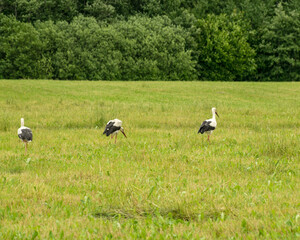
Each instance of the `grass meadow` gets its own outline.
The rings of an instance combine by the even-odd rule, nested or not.
[[[0,88],[0,239],[217,239],[295,239],[300,237],[300,190],[299,182],[300,120],[300,83],[202,82],[116,82],[1,80]],[[218,125],[208,143],[206,135],[196,134],[202,121],[211,117],[211,107],[216,107],[219,114]],[[128,138],[119,133],[117,144],[102,134],[106,123],[113,118],[121,119]],[[30,127],[34,135],[26,157],[23,143],[18,138],[17,133],[21,117],[25,117],[25,126]]]

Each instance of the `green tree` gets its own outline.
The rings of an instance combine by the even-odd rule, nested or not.
[[[70,0],[45,0],[41,1],[37,0],[0,0],[0,10],[6,15],[14,15],[16,19],[26,22],[34,22],[38,20],[44,21],[49,20],[57,21],[62,20],[71,21],[74,17],[78,15],[79,12],[78,7],[78,2]]]
[[[262,41],[259,47],[259,71],[261,80],[278,81],[300,81],[300,10],[295,10],[288,12],[284,11],[283,5],[279,3],[275,11],[275,16],[267,22],[265,27],[262,32]]]
[[[111,5],[106,3],[106,1],[102,0],[96,0],[92,3],[87,3],[84,9],[90,16],[94,16],[96,19],[101,21],[104,20],[109,20],[115,17],[116,17],[116,15],[115,8]]]
[[[51,60],[54,71],[54,78],[61,79],[79,80],[120,79],[121,75],[119,69],[122,54],[117,51],[114,42],[117,39],[120,34],[115,31],[106,27],[100,27],[95,18],[80,16],[75,18],[71,23],[64,21],[57,22],[54,27],[52,23],[47,23],[50,27],[45,26],[45,23],[38,24],[39,33],[47,44],[46,50],[50,57],[52,56]]]
[[[230,16],[223,14],[218,16],[214,15],[208,15],[207,18],[198,20],[195,27],[194,32],[195,41],[197,42],[197,48],[195,51],[195,56],[198,62],[197,68],[200,79],[225,81],[246,80],[255,72],[256,66],[254,59],[255,53],[247,41],[248,34],[247,30],[247,26],[240,15],[234,14]]]
[[[165,17],[156,17],[152,19],[147,17],[131,17],[128,21],[122,20],[109,25],[99,25],[95,19],[96,18],[80,16],[75,18],[70,24],[64,21],[57,22],[54,27],[53,22],[40,23],[36,24],[40,37],[45,44],[44,50],[44,55],[51,59],[54,74],[54,78],[63,79],[85,79],[96,80],[100,79],[113,80],[119,79],[126,80],[182,80],[195,79],[196,75],[194,69],[195,63],[192,59],[191,52],[185,49],[188,34],[183,28],[174,26],[169,18]]]
[[[172,80],[182,80],[195,79],[196,76],[194,70],[195,62],[192,60],[191,51],[185,49],[186,44],[186,40],[189,36],[187,32],[182,28],[173,25],[171,20],[167,16],[163,17],[156,17],[152,18],[144,17],[131,17],[128,21],[124,21],[114,24],[113,27],[122,34],[121,42],[115,43],[123,56],[121,64],[122,68],[122,77],[129,80],[132,79],[143,79],[147,80],[151,79]]]
[[[51,73],[50,75],[47,74],[48,70],[49,62],[43,55],[43,44],[39,38],[39,35],[35,28],[29,23],[23,23],[19,22],[13,17],[7,17],[0,13],[0,78],[30,78],[51,77]]]

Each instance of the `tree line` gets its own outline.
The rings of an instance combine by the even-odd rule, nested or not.
[[[1,0],[0,5],[0,79],[30,78],[35,79],[105,80],[200,80],[223,81],[300,81],[300,1],[295,0],[278,1],[274,0],[97,0],[73,1],[69,0]]]

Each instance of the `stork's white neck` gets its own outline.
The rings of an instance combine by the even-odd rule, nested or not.
[[[216,119],[215,114],[216,116],[215,111],[212,110],[212,119],[216,120],[214,119]]]
[[[21,118],[21,127],[24,127],[24,118]]]

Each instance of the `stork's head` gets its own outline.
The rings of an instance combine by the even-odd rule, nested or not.
[[[25,126],[24,125],[24,118],[21,118],[21,127]]]
[[[217,112],[215,107],[212,108],[212,112],[214,115],[214,113],[219,117],[218,113]]]
[[[121,126],[120,130],[126,138],[127,138],[126,134],[125,134],[123,126],[122,128]]]

